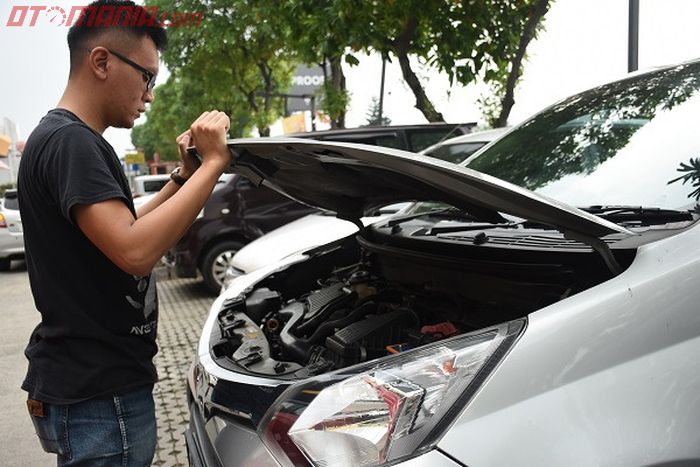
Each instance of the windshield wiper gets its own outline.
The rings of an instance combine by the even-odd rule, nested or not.
[[[446,207],[444,208],[438,208],[421,212],[392,217],[386,224],[389,227],[408,221],[426,216],[464,220],[471,222],[479,222],[483,220],[457,208],[451,207]]]
[[[640,222],[644,225],[660,224],[674,222],[691,221],[695,219],[690,211],[683,211],[651,207],[635,206],[617,206],[613,205],[609,206],[594,205],[580,209],[597,216],[616,223],[635,222]]]

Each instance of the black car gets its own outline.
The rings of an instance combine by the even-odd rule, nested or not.
[[[167,266],[180,277],[193,278],[200,272],[208,290],[215,294],[219,293],[223,280],[224,274],[235,253],[247,243],[276,228],[317,210],[294,201],[270,189],[256,187],[245,177],[234,175],[224,182],[217,185],[202,211],[190,228],[177,244],[165,256]]]
[[[170,270],[180,277],[195,278],[200,272],[206,286],[214,295],[220,291],[226,271],[235,253],[244,245],[270,231],[317,210],[296,202],[269,189],[255,187],[243,177],[235,176],[224,184],[217,186],[200,215],[180,241],[166,255],[165,260]],[[422,125],[409,125],[332,130],[294,134],[289,137],[368,144],[417,151],[425,148],[441,140],[468,133],[475,127],[474,123],[457,124],[433,123]]]
[[[472,132],[477,125],[473,123],[454,124],[448,123],[429,123],[431,124],[385,126],[330,130],[292,134],[287,136],[298,138],[309,138],[321,141],[329,141],[358,143],[400,149],[414,152],[418,152],[443,140]]]

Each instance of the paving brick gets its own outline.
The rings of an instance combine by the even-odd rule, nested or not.
[[[201,330],[213,299],[205,290],[200,280],[188,279],[169,279],[161,270],[158,274],[159,318],[158,339],[159,351],[154,360],[160,379],[154,389],[158,427],[158,441],[157,450],[153,465],[159,467],[179,467],[188,465],[184,437],[184,431],[189,421],[189,415],[186,405],[186,375],[196,351]]]

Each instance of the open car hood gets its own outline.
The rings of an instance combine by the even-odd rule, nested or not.
[[[613,233],[633,233],[622,227],[573,207],[479,172],[432,158],[394,149],[368,145],[286,138],[229,139],[228,145],[234,156],[227,171],[244,175],[256,184],[268,187],[308,205],[337,212],[338,217],[356,222],[368,211],[397,202],[410,200],[443,202],[466,211],[486,221],[504,222],[501,212],[552,226],[563,232],[598,237]]]

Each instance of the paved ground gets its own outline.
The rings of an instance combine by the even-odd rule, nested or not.
[[[158,447],[153,466],[171,466],[188,465],[183,434],[189,420],[186,402],[186,374],[195,353],[201,329],[213,299],[205,290],[201,281],[188,279],[168,279],[161,276],[158,285],[160,313],[158,335],[158,340],[160,349],[155,359],[160,379],[154,390],[158,428]]]
[[[183,433],[188,420],[186,401],[185,375],[194,353],[201,328],[213,298],[207,295],[199,281],[180,279],[169,279],[160,272],[158,286],[160,305],[160,318],[158,336],[160,350],[155,360],[161,380],[154,389],[158,425],[158,447],[153,466],[187,466],[187,461]],[[0,413],[0,464],[4,467],[41,467],[55,466],[55,457],[42,452],[36,439],[31,422],[26,413],[25,403],[26,395],[19,388],[26,369],[26,361],[22,353],[29,335],[39,320],[31,295],[25,265],[20,262],[14,262],[11,272],[0,272],[0,307],[4,320],[0,330]]]

